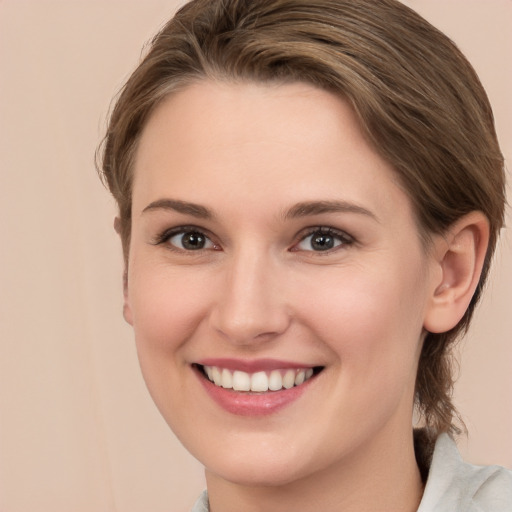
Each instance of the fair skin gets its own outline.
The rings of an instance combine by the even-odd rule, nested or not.
[[[336,96],[305,84],[270,85],[215,83],[204,80],[170,96],[153,113],[142,134],[134,169],[132,224],[124,316],[134,328],[140,363],[149,391],[166,421],[190,452],[205,465],[212,512],[249,511],[415,511],[421,498],[422,486],[414,455],[411,424],[416,368],[426,327],[439,333],[461,318],[477,282],[485,247],[486,223],[481,215],[468,216],[443,237],[435,237],[430,252],[422,245],[409,199],[399,185],[392,169],[365,140],[352,109]],[[205,374],[207,365],[226,375],[240,369],[243,376],[275,371],[283,377],[288,370],[303,376],[293,388],[251,392],[230,389],[226,382],[213,384]]]

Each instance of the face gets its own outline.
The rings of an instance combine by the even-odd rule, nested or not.
[[[369,460],[399,438],[410,437],[414,383],[429,295],[433,292],[428,259],[422,246],[409,200],[397,182],[395,174],[366,141],[349,105],[331,94],[305,84],[270,85],[213,83],[204,81],[170,96],[152,115],[142,135],[134,168],[133,219],[124,316],[134,327],[141,368],[150,393],[167,422],[186,447],[216,476],[233,482],[277,485],[291,482],[330,468],[341,468],[356,460]]]

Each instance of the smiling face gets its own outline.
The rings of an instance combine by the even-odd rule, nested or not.
[[[142,372],[155,403],[183,444],[218,478],[240,483],[283,484],[332,468],[342,469],[357,460],[371,461],[410,435],[415,378],[429,296],[434,288],[429,257],[425,254],[408,198],[398,184],[394,173],[365,140],[351,108],[336,96],[305,84],[270,85],[213,83],[206,80],[172,95],[156,109],[144,130],[138,150],[134,172],[132,236],[129,257],[125,318],[133,325]]]

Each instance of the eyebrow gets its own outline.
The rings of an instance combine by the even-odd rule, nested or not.
[[[343,201],[308,201],[298,203],[293,206],[284,212],[283,217],[284,220],[299,218],[327,213],[354,213],[368,216],[378,222],[377,216],[369,210],[359,205]],[[180,200],[170,199],[160,199],[151,203],[143,209],[142,213],[161,209],[165,210],[169,210],[207,220],[214,218],[213,212],[209,209],[201,205],[194,203]]]
[[[373,212],[359,205],[344,201],[339,201],[310,201],[297,203],[284,213],[284,219],[291,219],[327,213],[353,213],[367,216],[378,222],[380,221]]]
[[[160,199],[151,203],[142,210],[142,214],[148,211],[160,210],[159,209],[176,211],[176,212],[193,216],[202,219],[212,219],[214,216],[211,210],[201,205],[185,201],[170,199]]]

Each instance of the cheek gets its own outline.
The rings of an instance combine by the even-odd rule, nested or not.
[[[156,265],[132,266],[129,278],[129,301],[133,316],[133,326],[137,351],[140,367],[150,395],[163,416],[172,428],[177,416],[172,411],[187,411],[185,395],[182,391],[189,373],[187,351],[193,338],[205,316],[207,300],[203,278],[198,272],[192,273],[178,269],[171,272],[168,266]]]
[[[387,264],[386,271],[379,271],[378,267],[361,269],[346,269],[330,276],[324,284],[320,279],[304,293],[303,312],[305,320],[319,335],[331,349],[344,370],[341,374],[352,381],[353,387],[364,388],[374,375],[376,380],[391,379],[398,375],[409,378],[410,371],[414,371],[422,333],[424,305],[424,283],[420,272]]]
[[[177,269],[172,270],[168,268],[148,265],[151,271],[147,271],[143,268],[134,266],[129,287],[129,298],[133,319],[133,325],[141,367],[151,362],[151,359],[155,359],[154,365],[162,364],[172,358],[178,360],[178,356],[182,355],[180,350],[192,336],[205,317],[208,306],[209,299],[205,292],[205,281],[199,272],[188,272]]]

